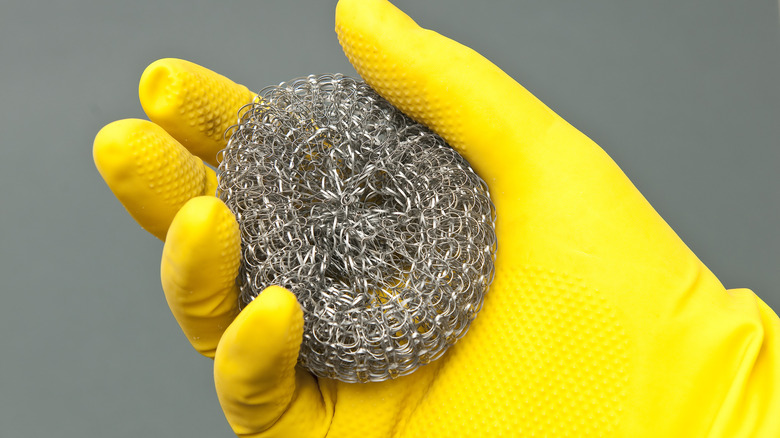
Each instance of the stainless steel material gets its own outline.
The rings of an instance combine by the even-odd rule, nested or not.
[[[241,231],[243,260],[238,280],[244,305],[270,285],[283,285],[296,295],[306,316],[299,363],[317,375],[352,382],[379,381],[404,375],[439,357],[465,333],[481,307],[485,293],[493,278],[496,243],[494,227],[496,217],[486,184],[445,140],[401,113],[362,81],[339,75],[320,75],[299,79],[263,90],[254,103],[242,108],[226,149],[220,153],[218,195],[236,215]]]

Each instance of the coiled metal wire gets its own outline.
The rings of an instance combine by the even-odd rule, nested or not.
[[[236,216],[241,230],[242,260],[238,281],[243,305],[254,299],[266,286],[281,285],[294,293],[303,308],[305,323],[299,363],[316,375],[351,382],[379,381],[404,375],[441,356],[447,348],[464,335],[477,314],[494,275],[495,240],[495,211],[486,186],[465,160],[440,137],[404,115],[363,82],[340,75],[309,76],[262,90],[255,102],[242,108],[226,149],[220,153],[218,194]]]

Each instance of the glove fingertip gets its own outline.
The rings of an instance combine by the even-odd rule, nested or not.
[[[214,374],[217,394],[227,419],[237,434],[247,435],[267,430],[273,427],[285,429],[290,427],[282,418],[285,413],[296,411],[292,406],[311,411],[317,403],[300,398],[301,392],[318,392],[315,384],[309,375],[303,387],[296,379],[305,375],[296,376],[296,364],[302,338],[303,314],[295,296],[284,288],[273,286],[266,289],[253,301],[248,304],[225,332],[218,345],[215,357]]]
[[[269,286],[246,306],[227,330],[218,348],[224,350],[223,354],[241,362],[251,362],[258,379],[273,378],[272,374],[283,368],[292,369],[297,361],[303,330],[303,313],[297,300],[291,292],[279,286]],[[251,360],[252,356],[258,360]]]
[[[125,119],[110,123],[101,129],[96,136],[93,145],[93,158],[99,172],[113,193],[142,227],[160,239],[164,239],[173,217],[182,205],[191,198],[208,192],[215,193],[216,177],[213,170],[205,166],[201,160],[193,156],[165,130],[150,121],[138,119]]]
[[[252,101],[254,94],[248,88],[206,68],[188,61],[172,58],[165,58],[154,62],[145,69],[139,83],[139,98],[142,106],[149,119],[166,129],[192,153],[212,165],[216,164],[216,153],[226,145],[224,134],[237,118],[237,112],[244,105]]]

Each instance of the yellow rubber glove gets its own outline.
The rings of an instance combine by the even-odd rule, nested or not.
[[[240,245],[237,224],[225,205],[214,197],[214,174],[192,153],[211,163],[224,142],[222,135],[240,106],[254,98],[251,92],[208,70],[180,60],[161,60],[151,65],[141,77],[140,100],[152,122],[125,119],[101,130],[93,145],[96,165],[112,190],[142,226],[165,241],[161,281],[171,309],[196,350],[215,358],[216,391],[229,422],[238,435],[250,437],[335,437],[658,436],[780,437],[780,319],[749,290],[726,290],[664,222],[602,149],[559,117],[489,61],[466,47],[420,27],[384,0],[340,0],[336,15],[336,29],[347,56],[364,79],[400,109],[434,129],[463,154],[489,185],[498,212],[496,274],[482,310],[467,335],[441,358],[408,376],[383,383],[351,384],[315,378],[295,365],[302,332],[302,313],[293,295],[278,286],[267,289],[237,316],[235,283]]]

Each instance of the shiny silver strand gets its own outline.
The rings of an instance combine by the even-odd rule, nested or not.
[[[380,381],[404,375],[439,357],[465,333],[478,312],[494,275],[496,240],[494,229],[496,216],[486,183],[474,172],[466,161],[439,136],[407,117],[362,82],[339,74],[311,76],[264,89],[253,104],[243,107],[226,148],[220,154],[218,194],[236,216],[241,230],[242,260],[238,281],[243,307],[270,285],[280,285],[294,292],[304,311],[304,332],[299,359],[300,364],[318,376],[350,382]]]

